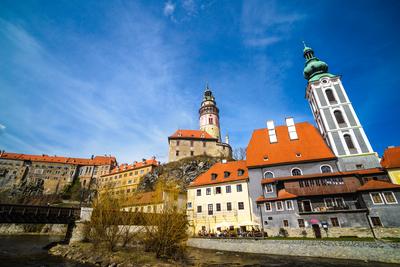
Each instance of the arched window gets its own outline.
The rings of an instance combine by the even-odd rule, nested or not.
[[[293,168],[295,169],[292,169],[291,174],[292,172],[292,176],[298,176],[302,175],[301,169],[297,168]]]
[[[336,110],[335,112],[334,110],[334,115],[338,124],[340,125],[338,126],[346,126],[346,123],[343,116],[342,112],[340,110]]]
[[[209,124],[213,124],[213,118],[209,118]]]
[[[274,178],[274,174],[275,173],[268,171],[264,173],[264,178]]]
[[[352,135],[346,134],[343,136],[347,146],[351,153],[352,152],[357,152],[351,136]]]
[[[327,165],[323,165],[322,167],[321,165],[321,172],[324,173],[331,173],[332,171],[332,170],[331,166]]]
[[[332,90],[330,89],[326,90],[325,92],[329,102],[332,103],[336,103],[336,99],[334,95]]]

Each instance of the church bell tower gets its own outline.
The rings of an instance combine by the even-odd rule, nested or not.
[[[311,108],[318,127],[325,140],[338,158],[339,167],[341,171],[349,171],[359,169],[366,169],[380,167],[379,160],[376,153],[374,152],[344,88],[340,76],[328,73],[328,64],[315,57],[313,49],[304,45],[303,55],[305,59],[304,76],[308,82],[306,92],[306,96]]]
[[[219,143],[221,140],[221,136],[219,120],[219,110],[216,105],[215,97],[213,96],[212,92],[207,84],[206,88],[204,92],[204,96],[199,110],[200,120],[199,118],[200,126],[200,130],[205,131],[214,137],[218,139]]]

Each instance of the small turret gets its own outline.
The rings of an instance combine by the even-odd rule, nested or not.
[[[216,105],[215,97],[213,95],[211,90],[207,83],[204,93],[203,100],[200,107],[199,112],[200,117],[199,120],[200,126],[200,130],[205,131],[220,141],[221,139],[219,119],[219,110]]]

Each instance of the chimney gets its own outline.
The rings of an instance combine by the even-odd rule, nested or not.
[[[298,138],[298,137],[294,121],[293,117],[289,117],[285,119],[287,127],[288,127],[288,131],[290,140],[297,140]]]
[[[267,123],[268,132],[269,136],[270,143],[277,143],[277,138],[275,129],[274,122],[273,120],[268,120]]]

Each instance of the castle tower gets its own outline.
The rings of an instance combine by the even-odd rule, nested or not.
[[[200,130],[205,131],[214,137],[218,139],[219,143],[221,141],[221,137],[219,119],[219,109],[217,108],[215,99],[207,83],[207,85],[204,94],[203,100],[200,107],[199,111],[200,119],[199,118],[200,126]]]
[[[344,88],[342,84],[340,76],[332,74],[328,72],[328,65],[314,56],[314,52],[311,48],[304,45],[303,55],[305,59],[304,76],[308,82],[306,92],[306,97],[311,107],[317,125],[323,137],[334,153],[338,158],[339,168],[343,171],[348,171],[358,169],[364,169],[380,167],[379,160],[376,153],[374,152]]]

